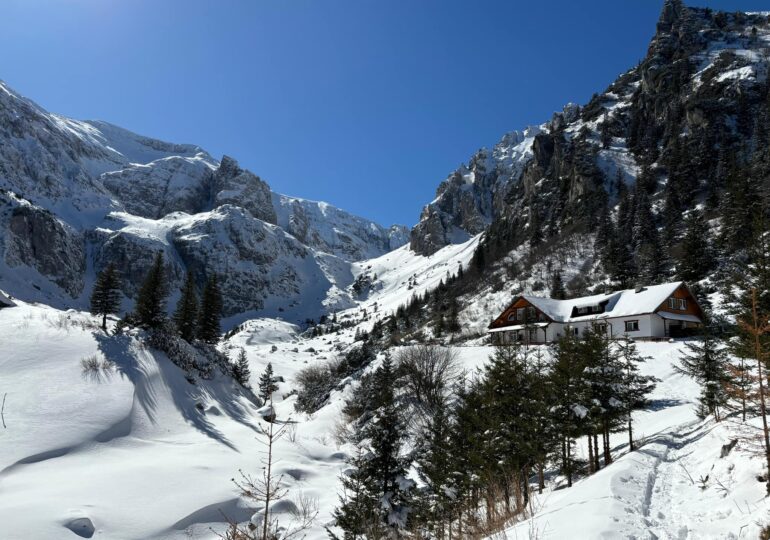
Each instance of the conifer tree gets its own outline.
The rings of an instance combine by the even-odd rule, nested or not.
[[[275,379],[272,364],[269,362],[259,379],[258,386],[258,395],[266,404],[270,399],[271,395],[278,389]]]
[[[684,353],[679,366],[675,366],[676,370],[693,378],[701,385],[698,414],[702,417],[712,414],[717,422],[721,420],[721,412],[728,400],[728,395],[727,391],[730,380],[729,366],[726,351],[715,337],[707,325],[704,329],[703,340],[699,343],[693,341],[686,344],[687,352]]]
[[[653,283],[657,281],[661,270],[661,250],[656,226],[648,194],[642,189],[637,189],[635,197],[635,212],[632,236],[636,253],[636,264],[640,280],[646,283]]]
[[[368,447],[349,463],[355,468],[353,474],[342,478],[344,493],[340,507],[334,512],[337,524],[345,533],[345,538],[378,538],[402,535],[408,526],[412,508],[411,483],[407,478],[408,462],[401,454],[405,430],[396,406],[394,393],[395,377],[392,361],[387,355],[382,364],[375,373],[378,399],[383,405],[374,413],[374,417],[364,428],[363,438]]]
[[[120,294],[120,281],[117,270],[113,264],[109,264],[105,269],[101,271],[97,277],[91,297],[90,301],[91,305],[91,314],[102,317],[102,329],[106,332],[107,328],[106,324],[108,315],[116,313],[120,306],[121,295]]]
[[[221,293],[216,275],[212,275],[208,280],[203,291],[197,326],[197,338],[206,343],[216,343],[220,337],[220,322],[222,314],[223,304]]]
[[[198,314],[198,303],[195,283],[191,272],[188,272],[185,283],[181,292],[181,296],[174,314],[173,319],[180,336],[186,341],[191,342],[195,337]]]
[[[685,218],[685,232],[681,247],[681,253],[677,267],[679,277],[685,281],[695,282],[704,278],[713,266],[713,255],[710,242],[708,225],[701,210],[695,209]]]
[[[513,498],[516,511],[524,511],[529,500],[528,481],[531,471],[541,465],[551,436],[550,429],[550,402],[545,402],[544,387],[549,387],[541,364],[536,372],[530,358],[530,350],[519,345],[497,347],[485,369],[482,390],[485,400],[484,413],[488,418],[488,425],[484,433],[489,442],[487,458],[493,473],[502,483],[506,507]]]
[[[146,328],[156,329],[161,327],[166,320],[166,299],[168,295],[168,284],[165,271],[163,253],[158,252],[138,292],[135,307],[135,315],[139,325]]]
[[[560,469],[567,479],[567,485],[571,488],[575,469],[574,445],[576,437],[582,434],[588,411],[589,390],[583,375],[584,365],[581,358],[578,341],[569,331],[565,336],[561,337],[554,347],[554,363],[551,375],[551,386],[559,391],[554,392],[554,401],[552,407],[554,426],[557,431],[560,444]]]
[[[731,308],[737,322],[736,337],[731,344],[731,351],[740,358],[752,359],[756,366],[755,376],[759,387],[755,395],[762,420],[765,455],[768,469],[767,482],[767,491],[770,495],[770,427],[767,420],[768,362],[770,355],[770,292],[770,231],[762,216],[754,216],[753,237],[748,240],[748,260],[739,269],[735,276],[735,282],[741,294],[733,300]]]
[[[241,348],[237,359],[233,367],[233,374],[235,379],[243,386],[248,386],[251,374],[249,365],[245,349]],[[267,403],[268,399],[263,402]]]
[[[432,415],[421,434],[416,461],[418,475],[425,486],[419,505],[419,518],[429,537],[444,538],[446,526],[450,526],[456,499],[452,495],[455,491],[456,478],[453,474],[454,470],[453,456],[451,452],[452,432],[450,409],[445,399],[435,405]]]
[[[555,270],[552,275],[551,278],[550,296],[554,299],[566,299],[566,293],[562,275],[560,270]]]
[[[638,351],[635,342],[631,340],[618,340],[616,344],[619,363],[623,368],[623,374],[619,399],[621,403],[621,410],[626,415],[630,452],[635,450],[632,420],[633,411],[641,409],[647,404],[647,395],[654,390],[657,379],[652,376],[647,376],[639,374],[639,364],[646,360]]]
[[[454,511],[450,518],[457,523],[456,534],[452,537],[463,538],[469,535],[464,521],[464,516],[473,516],[473,511],[477,508],[480,495],[485,489],[483,479],[489,464],[486,453],[486,440],[484,436],[489,418],[484,412],[485,402],[481,392],[481,381],[475,378],[457,388],[456,393],[457,400],[450,440],[450,454],[453,460],[454,467],[452,475],[454,479]]]

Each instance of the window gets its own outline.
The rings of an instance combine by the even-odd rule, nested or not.
[[[625,321],[625,331],[628,332],[632,332],[639,331],[639,324],[638,320],[632,320],[628,321]]]
[[[587,307],[578,307],[577,312],[582,315],[582,314],[586,314],[589,312],[589,308]]]
[[[679,304],[679,309],[684,311],[687,310],[687,300],[684,298],[680,298],[679,300],[678,298]]]
[[[524,320],[525,309],[523,308],[517,308],[516,312],[516,316],[517,320],[522,321]]]
[[[529,342],[533,342],[537,341],[538,337],[537,334],[537,330],[536,328],[532,328],[530,329],[529,330]]]
[[[533,321],[536,317],[536,311],[534,307],[529,307],[528,306],[527,311],[528,320]]]
[[[676,309],[676,305],[677,305],[676,301],[677,299],[673,297],[670,297],[668,300],[668,307],[671,309]]]
[[[596,306],[592,306],[591,311],[594,313],[599,313],[603,310],[602,309],[600,305],[594,305]]]
[[[515,321],[516,318],[516,314],[514,313],[512,313],[508,315],[507,320],[510,321]]]
[[[600,333],[607,333],[607,325],[602,323],[603,324],[596,324],[596,330]]]

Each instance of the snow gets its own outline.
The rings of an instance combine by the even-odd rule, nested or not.
[[[131,337],[106,337],[92,327],[94,319],[87,315],[21,303],[17,308],[0,310],[0,339],[7,353],[0,357],[0,392],[7,395],[4,417],[8,429],[0,429],[0,519],[3,538],[43,539],[68,537],[65,528],[84,527],[91,521],[99,537],[127,539],[168,538],[215,538],[208,524],[221,526],[222,513],[243,522],[253,513],[240,501],[230,480],[239,470],[259,471],[260,457],[258,405],[224,376],[190,385],[181,372],[161,354],[149,351]],[[326,520],[337,499],[334,487],[345,458],[329,436],[334,410],[331,406],[316,425],[298,426],[295,441],[284,440],[279,447],[278,473],[285,473],[284,483],[294,491],[318,497]],[[91,355],[112,360],[116,368],[93,376],[82,374],[80,360]],[[257,343],[291,335],[289,326],[266,323],[267,335],[258,333]],[[290,386],[281,382],[276,397],[279,417],[287,418],[293,405],[282,398]],[[292,360],[271,354],[278,373],[290,381]],[[267,363],[250,349],[254,382]],[[321,521],[313,537],[322,536]]]
[[[756,538],[760,527],[770,519],[770,502],[764,495],[764,483],[757,480],[758,475],[764,474],[763,461],[745,435],[746,431],[756,433],[756,423],[743,424],[734,416],[718,424],[711,419],[698,420],[693,409],[700,389],[695,382],[673,370],[684,346],[683,342],[670,343],[638,343],[639,351],[650,358],[641,367],[641,372],[658,377],[660,381],[652,395],[650,408],[634,415],[635,437],[643,443],[635,452],[627,453],[627,433],[614,434],[611,441],[616,460],[612,465],[574,484],[572,488],[548,490],[534,500],[535,516],[506,530],[506,538],[580,539],[623,538],[695,539]],[[724,458],[719,457],[723,446],[740,437],[736,447]],[[587,446],[583,439],[579,444],[583,456],[587,455]]]
[[[529,295],[525,295],[524,298],[557,322],[569,322],[611,318],[652,313],[671,296],[676,289],[681,286],[683,282],[673,282],[658,285],[648,286],[641,290],[631,289],[605,294],[595,295],[567,300],[559,300]],[[572,317],[573,308],[597,305],[602,302],[607,302],[605,313]],[[693,322],[700,322],[698,318]]]
[[[96,537],[131,539],[197,539],[213,540],[223,526],[221,512],[243,523],[254,514],[229,481],[240,470],[259,471],[261,445],[256,441],[265,410],[224,376],[190,385],[164,355],[147,350],[133,337],[106,337],[94,326],[95,319],[85,314],[18,302],[18,308],[0,310],[0,341],[10,353],[0,358],[0,393],[8,393],[5,416],[8,428],[0,431],[0,521],[7,536],[33,539],[66,537],[65,529],[93,532]],[[647,538],[652,530],[658,538],[680,538],[684,530],[693,538],[752,538],[769,515],[762,482],[756,480],[764,465],[743,438],[726,458],[719,458],[722,446],[750,427],[730,418],[721,424],[698,420],[693,409],[700,389],[695,382],[673,370],[685,344],[679,341],[670,343],[638,343],[640,352],[649,357],[640,370],[660,379],[647,410],[636,413],[634,429],[641,448],[628,455],[626,433],[612,435],[614,464],[566,489],[560,478],[535,500],[535,517],[508,530],[507,538],[531,537],[530,532],[538,530],[541,538]],[[292,497],[302,493],[319,499],[319,517],[306,538],[323,539],[338,500],[339,478],[353,449],[333,437],[345,398],[355,391],[355,384],[333,391],[328,404],[311,416],[294,414],[292,394],[297,374],[305,366],[331,359],[351,345],[355,329],[307,339],[298,326],[275,318],[246,321],[222,346],[232,359],[244,348],[255,383],[269,361],[282,380],[273,405],[279,419],[292,416],[294,436],[278,442],[276,467]],[[382,287],[359,304],[371,308],[379,302],[378,317],[409,299],[412,294],[433,287],[460,262],[467,264],[476,239],[464,245],[448,247],[427,258],[405,250],[358,264],[357,272],[377,272]],[[469,373],[484,365],[494,349],[484,345],[457,347],[459,366]],[[115,368],[94,376],[83,376],[79,361],[92,355],[112,361]],[[356,315],[361,307],[337,313],[339,318]],[[585,440],[579,440],[577,451],[586,455]],[[709,476],[704,488],[698,479]]]

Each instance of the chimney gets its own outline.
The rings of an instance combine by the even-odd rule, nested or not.
[[[639,293],[645,291],[646,289],[646,287],[642,286],[637,286],[635,289],[635,293]]]

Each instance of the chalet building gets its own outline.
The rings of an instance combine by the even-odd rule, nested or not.
[[[702,325],[703,313],[696,300],[684,282],[675,282],[567,300],[559,300],[543,297],[524,295],[516,296],[511,304],[490,326],[488,331],[496,344],[519,342],[538,344],[553,342],[570,332],[578,337],[595,325],[607,332],[612,337],[628,337],[642,340],[684,336],[690,334]]]

